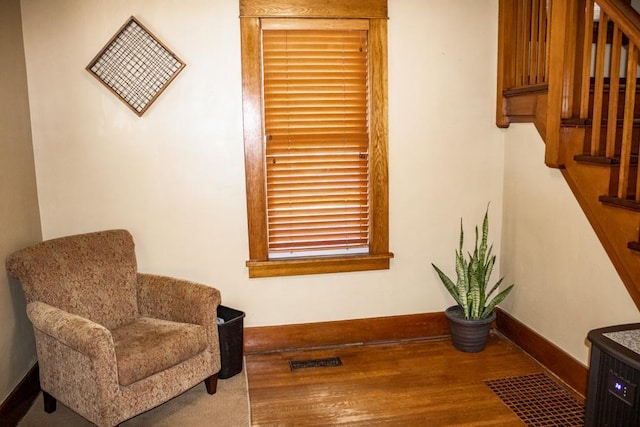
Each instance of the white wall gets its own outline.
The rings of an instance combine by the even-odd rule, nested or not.
[[[503,227],[501,263],[503,274],[516,284],[511,296],[502,306],[506,311],[586,365],[588,361],[589,348],[586,340],[587,332],[596,328],[640,321],[640,315],[614,268],[559,170],[547,168],[544,164],[544,145],[533,124],[512,125],[506,132]]]
[[[19,283],[7,277],[4,260],[6,256],[20,248],[40,240],[41,236],[32,145],[31,140],[28,97],[21,25],[20,0],[7,0],[0,2],[0,52],[2,59],[0,70],[0,292],[0,357],[0,402],[1,404],[36,362],[36,352],[31,324],[26,316],[26,301]]]
[[[40,206],[44,238],[115,227],[129,228],[136,238],[139,267],[143,271],[174,275],[211,284],[221,289],[224,304],[246,311],[245,326],[284,324],[440,311],[452,304],[429,265],[432,260],[445,269],[452,266],[461,215],[469,226],[481,221],[487,202],[491,201],[492,237],[498,246],[501,223],[503,159],[502,133],[493,125],[496,65],[497,1],[459,0],[455,1],[389,0],[390,176],[390,247],[396,256],[389,271],[383,271],[249,280],[245,264],[248,255],[243,154],[238,2],[226,0],[23,0],[23,20]],[[188,64],[184,70],[140,119],[83,69],[131,14],[138,18]]]

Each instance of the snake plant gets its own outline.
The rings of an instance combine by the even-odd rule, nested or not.
[[[500,278],[490,290],[486,291],[497,255],[492,255],[493,244],[487,249],[487,242],[489,223],[487,206],[482,226],[482,237],[479,244],[478,226],[475,227],[475,247],[472,253],[467,253],[468,257],[464,256],[463,249],[464,235],[462,218],[460,224],[460,230],[459,247],[456,251],[456,269],[457,279],[456,284],[440,269],[432,263],[433,267],[448,291],[455,300],[464,314],[465,319],[472,320],[483,319],[490,316],[494,308],[505,299],[514,286],[513,284],[500,292],[491,299],[490,298],[498,289],[504,278]]]

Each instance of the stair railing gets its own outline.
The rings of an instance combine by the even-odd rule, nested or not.
[[[585,148],[586,153],[593,157],[603,157],[605,161],[613,164],[620,163],[616,176],[612,176],[611,196],[619,199],[640,202],[640,192],[635,190],[640,187],[637,160],[639,134],[633,130],[637,127],[636,97],[638,66],[638,55],[640,43],[640,15],[626,3],[619,0],[586,0],[585,12],[587,24],[597,30],[585,32],[581,91],[580,118],[586,120],[591,117],[591,136]],[[592,54],[591,45],[595,50],[595,55]],[[594,94],[589,93],[592,86]],[[599,12],[594,15],[599,7]]]
[[[640,14],[630,7],[630,0],[500,0],[496,124],[507,128],[511,122],[533,122],[545,142],[545,162],[549,167],[563,168],[562,172],[592,225],[636,305],[640,308],[640,240],[637,236],[637,216],[628,211],[640,212],[640,176],[638,161],[640,154],[640,101],[636,101],[640,47]],[[546,53],[540,60],[542,44]],[[628,209],[609,209],[610,205]],[[605,164],[609,167],[596,166],[592,163]],[[637,252],[626,250],[623,245]]]
[[[503,97],[503,92],[507,90],[528,89],[535,89],[540,86],[546,86],[547,81],[548,65],[547,61],[548,55],[548,0],[501,0],[499,8],[498,80],[498,101],[496,116],[496,122],[499,127],[507,127],[509,123],[506,102]]]
[[[522,92],[535,90],[541,86],[548,90],[545,122],[541,132],[546,144],[545,163],[552,167],[562,167],[561,150],[561,131],[564,121],[577,118],[585,124],[591,124],[590,142],[583,153],[620,163],[619,176],[614,181],[624,183],[615,187],[619,198],[635,197],[640,203],[640,192],[635,196],[636,185],[640,179],[632,160],[637,157],[638,147],[633,142],[634,115],[639,108],[635,107],[636,82],[640,39],[640,15],[624,0],[501,0],[499,8],[499,26],[497,99],[496,122],[499,127],[509,127],[509,112],[504,92]],[[621,87],[627,90],[623,93],[619,92]],[[617,104],[626,105],[623,110]]]

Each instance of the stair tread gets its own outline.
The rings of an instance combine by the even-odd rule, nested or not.
[[[625,77],[620,77],[618,80],[619,87],[626,88],[627,82],[627,78]],[[603,80],[604,86],[606,90],[610,87],[611,79],[610,77],[604,77]],[[590,78],[590,89],[593,90],[595,86],[596,77],[592,76]],[[640,77],[636,77],[636,84],[637,86],[640,82]],[[640,90],[640,88],[637,89]]]
[[[503,96],[507,97],[520,95],[533,93],[540,92],[548,91],[548,83],[542,83],[540,84],[531,85],[507,89],[503,90]]]
[[[619,207],[631,210],[640,212],[640,202],[635,201],[635,199],[622,199],[617,197],[609,196],[600,196],[599,201],[607,205]]]
[[[548,91],[548,83],[537,83],[513,88],[503,89],[503,96],[507,97],[525,94]],[[620,78],[618,85],[619,87],[619,92],[626,92],[626,78]],[[603,87],[605,92],[608,92],[610,87],[610,78],[605,78]],[[595,78],[591,76],[590,91],[592,93],[595,89]],[[637,87],[636,92],[640,92],[640,77],[637,80]]]
[[[574,156],[574,160],[578,162],[585,163],[605,165],[616,165],[620,164],[620,157],[610,157],[602,155],[596,155],[596,156],[589,154],[580,154]],[[632,153],[630,160],[630,164],[638,164],[638,155]]]
[[[574,160],[578,162],[585,163],[605,165],[612,165],[619,164],[619,158],[603,156],[595,156],[588,154],[583,154],[579,155],[575,155]]]
[[[633,241],[628,243],[627,247],[632,250],[640,252],[640,242],[636,241]]]
[[[623,79],[620,79],[618,86],[618,92],[622,92],[623,94],[626,90],[627,84]],[[608,77],[604,82],[603,88],[605,92],[609,92],[610,88],[610,83]],[[594,92],[595,90],[595,85],[593,77],[590,86],[590,92]],[[636,93],[640,92],[640,79],[638,79],[638,83],[636,85]]]
[[[569,118],[567,119],[563,119],[561,125],[569,127],[592,127],[592,119]],[[633,127],[640,128],[640,118],[635,118],[633,121]],[[604,127],[608,125],[608,118],[601,118],[601,126]],[[617,127],[622,127],[623,123],[623,119],[616,119],[616,123]]]

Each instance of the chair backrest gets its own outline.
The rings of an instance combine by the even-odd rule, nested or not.
[[[16,252],[9,256],[6,261],[7,271],[21,282],[28,302],[41,301],[66,311],[92,320],[110,329],[134,320],[138,314],[136,288],[136,278],[137,268],[134,243],[131,234],[125,230],[109,230],[99,232],[63,237],[42,242]]]

